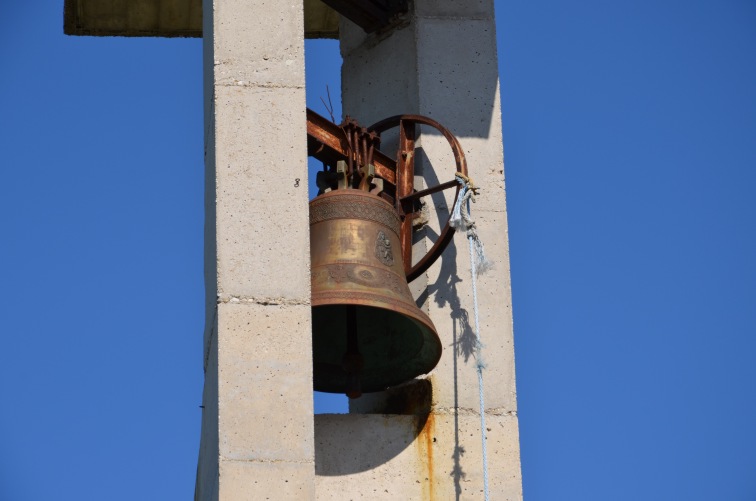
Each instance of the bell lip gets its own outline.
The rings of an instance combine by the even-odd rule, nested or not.
[[[388,384],[377,386],[365,386],[361,388],[362,393],[373,393],[383,391],[404,383],[425,374],[428,374],[436,368],[443,354],[443,346],[435,326],[427,315],[418,308],[414,311],[407,308],[396,309],[388,307],[383,307],[367,301],[352,300],[351,305],[367,307],[399,313],[409,317],[423,326],[426,330],[422,332],[424,343],[430,342],[434,346],[430,349],[437,354],[424,367],[422,372],[412,373]],[[318,386],[313,378],[314,391],[337,394],[346,392],[343,386],[334,386],[328,387]],[[344,302],[332,302],[322,303],[313,301],[311,309],[324,306],[344,306]],[[320,366],[320,371],[326,371],[335,367],[331,364],[317,363],[313,359],[314,373],[319,371],[317,366]]]

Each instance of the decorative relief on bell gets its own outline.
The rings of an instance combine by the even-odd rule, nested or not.
[[[377,211],[375,201],[366,201],[364,196],[360,195],[358,191],[354,194],[345,193],[340,198],[341,203],[319,203],[310,205],[310,225],[330,220],[342,220],[357,219],[375,222],[385,227],[398,236],[400,229],[400,219],[391,206],[381,207]]]
[[[388,290],[401,297],[409,301],[414,301],[405,280],[390,271],[376,268],[367,269],[366,267],[358,264],[346,263],[326,265],[328,278],[337,284],[348,282],[373,289],[383,289]]]
[[[378,259],[382,263],[387,266],[392,266],[394,262],[391,246],[391,242],[386,236],[383,231],[379,231],[376,243],[375,250],[375,254]]]

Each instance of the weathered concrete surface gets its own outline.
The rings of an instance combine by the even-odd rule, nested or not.
[[[254,461],[276,460],[294,462],[311,461],[313,455],[312,432],[312,378],[310,369],[312,357],[309,343],[303,343],[296,333],[310,328],[310,305],[270,305],[227,303],[218,306],[218,325],[219,407],[219,452],[223,459]]]
[[[302,3],[259,0],[216,0],[205,4],[204,24],[206,175],[206,280],[205,383],[203,420],[196,492],[196,499],[240,500],[257,499],[314,499],[314,465],[310,294],[303,22]]]
[[[266,302],[296,302],[309,304],[310,296],[309,267],[309,237],[307,189],[306,150],[301,147],[295,124],[304,124],[304,91],[293,82],[286,87],[266,87],[265,82],[246,85],[221,84],[215,88],[216,119],[228,125],[216,128],[216,171],[217,277],[218,293],[221,298],[238,297]],[[289,74],[277,75],[277,81],[289,81]],[[304,224],[296,220],[304,210],[305,216]],[[216,75],[227,65],[218,62]],[[288,59],[280,62],[284,65],[297,59]],[[298,164],[305,165],[305,170],[299,169]],[[295,158],[298,152],[303,159]],[[296,109],[294,103],[303,105]]]
[[[391,32],[369,36],[348,21],[341,21],[343,111],[366,125],[390,115],[410,112],[432,117],[448,127],[459,139],[467,157],[470,175],[482,191],[471,210],[488,256],[496,267],[477,280],[483,350],[491,499],[522,499],[517,424],[512,318],[497,54],[492,0],[415,0],[412,11]],[[445,350],[438,366],[428,378],[427,421],[422,430],[432,430],[412,437],[419,409],[396,409],[413,400],[421,386],[412,384],[352,401],[349,411],[366,414],[316,417],[317,499],[331,499],[329,492],[363,493],[360,499],[481,499],[483,483],[481,475],[480,419],[468,240],[458,234],[441,259],[419,281],[428,288],[417,295],[418,304],[431,315]],[[422,127],[417,143],[416,169],[426,186],[453,179],[454,163],[451,150],[442,135]],[[428,247],[448,218],[453,192],[433,196],[430,221],[414,248]],[[361,468],[342,463],[339,454],[352,457]],[[375,413],[409,412],[416,416],[374,416]],[[356,461],[364,453],[369,460]]]
[[[312,499],[312,484],[313,472],[311,463],[252,462],[242,461],[222,461],[220,472],[220,500],[249,501],[278,500],[283,501]]]
[[[179,37],[202,37],[202,0],[65,0],[64,33],[71,35],[110,36]],[[339,15],[319,0],[304,0],[305,34],[306,38],[338,38]],[[265,17],[258,13],[257,18]]]
[[[461,412],[424,415],[316,415],[315,422],[317,497],[318,501],[371,500],[482,500],[483,475],[479,415]],[[508,414],[486,414],[486,425],[488,429],[487,448],[489,463],[490,498],[497,500],[521,500],[521,487],[517,418]]]

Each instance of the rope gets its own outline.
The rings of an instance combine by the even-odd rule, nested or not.
[[[466,230],[469,246],[471,268],[476,344],[476,367],[479,389],[479,410],[481,422],[482,455],[483,465],[484,487],[484,501],[489,501],[489,477],[487,461],[487,443],[485,419],[485,409],[483,375],[485,364],[482,357],[482,344],[480,334],[479,312],[477,296],[477,276],[489,270],[494,264],[484,256],[482,243],[479,238],[475,229],[475,224],[469,213],[471,200],[474,204],[478,190],[470,178],[458,173],[456,177],[461,186],[450,220],[450,225],[457,230]]]
[[[475,203],[475,197],[478,191],[472,180],[460,173],[456,173],[456,179],[462,186],[460,190],[449,222],[450,226],[459,231],[466,231],[467,236],[473,245],[475,260],[475,265],[473,268],[473,272],[478,275],[484,273],[493,267],[493,263],[487,259],[484,253],[483,245],[477,234],[475,223],[472,219],[469,213],[470,207],[470,202]]]
[[[481,423],[481,431],[484,481],[484,495],[485,501],[489,501],[489,480],[487,460],[487,443],[485,419],[484,387],[483,384],[483,371],[485,364],[482,359],[481,352],[482,345],[480,337],[479,317],[478,312],[477,296],[476,273],[476,266],[474,257],[473,239],[468,236],[470,251],[472,278],[472,286],[474,306],[475,331],[476,339],[476,358],[477,362],[476,366],[478,379],[479,391],[479,408]]]

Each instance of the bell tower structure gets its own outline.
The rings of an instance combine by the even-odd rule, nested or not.
[[[206,209],[205,237],[206,317],[203,354],[205,377],[202,426],[195,499],[228,501],[265,499],[362,500],[478,499],[515,500],[522,498],[515,382],[511,300],[494,0],[66,0],[65,31],[73,35],[198,36],[204,37]],[[458,234],[441,258],[410,285],[418,306],[434,323],[444,352],[432,373],[391,389],[350,400],[350,414],[313,415],[312,332],[306,114],[303,37],[339,37],[342,56],[342,95],[344,111],[366,126],[393,114],[421,114],[442,123],[456,135],[466,155],[469,174],[481,191],[472,209],[478,233],[495,268],[478,278],[475,291],[479,308],[475,309],[467,239]],[[419,126],[415,140],[415,189],[448,181],[454,157],[441,133]],[[453,194],[436,193],[427,207],[413,239],[416,257],[423,256],[453,204]],[[482,353],[476,351],[476,322],[482,337]],[[484,390],[479,390],[478,368],[483,367]]]

